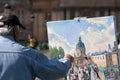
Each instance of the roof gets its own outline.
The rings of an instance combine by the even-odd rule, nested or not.
[[[60,5],[60,7],[111,7],[115,6],[116,2],[116,0],[61,0]],[[118,2],[119,2],[119,1],[118,0]]]

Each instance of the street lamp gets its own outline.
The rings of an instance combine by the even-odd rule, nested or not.
[[[34,35],[33,30],[34,32],[34,27],[33,29],[34,25],[34,19],[35,17],[33,13],[30,15],[31,25],[31,35]]]

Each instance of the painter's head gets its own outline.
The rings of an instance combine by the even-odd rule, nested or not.
[[[20,28],[25,29],[25,28],[20,22],[17,16],[15,15],[1,15],[0,18],[0,35],[9,35],[13,34],[14,36],[14,32],[18,31],[17,32],[20,30],[18,29]]]

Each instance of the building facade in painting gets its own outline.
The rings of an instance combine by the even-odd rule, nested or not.
[[[106,67],[114,66],[118,66],[118,64],[117,53],[111,53],[109,54],[104,54],[93,56],[91,56],[92,61],[99,66]]]

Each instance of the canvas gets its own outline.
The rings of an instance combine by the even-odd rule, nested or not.
[[[104,16],[104,17],[86,18],[80,18],[72,20],[68,20],[54,21],[47,22],[47,28],[49,44],[49,49],[51,57],[52,58],[56,58],[58,59],[63,57],[65,53],[70,53],[75,54],[73,55],[79,58],[82,57],[91,57],[95,65],[98,65],[96,66],[100,68],[98,69],[102,71],[100,72],[105,72],[102,70],[108,66],[106,56],[107,54],[111,54],[115,49],[116,38],[115,33],[115,25],[114,16]],[[81,63],[81,60],[77,60],[73,66],[74,67],[77,63],[77,68],[83,65],[84,65],[83,62],[84,61],[83,59]],[[117,60],[112,60],[115,61]],[[110,64],[109,66],[111,66]],[[76,71],[78,71],[77,69]],[[75,70],[74,71],[75,73]]]

